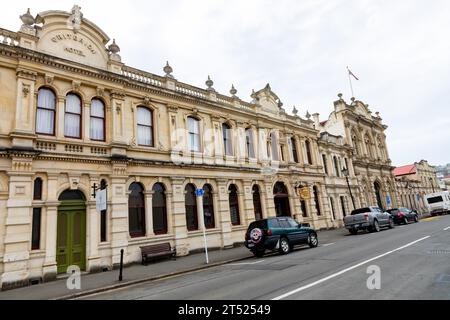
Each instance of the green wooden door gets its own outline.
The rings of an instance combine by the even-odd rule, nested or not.
[[[64,201],[58,210],[57,241],[57,259],[58,273],[65,273],[68,267],[74,265],[79,266],[81,270],[85,270],[86,262],[86,209],[83,201]]]

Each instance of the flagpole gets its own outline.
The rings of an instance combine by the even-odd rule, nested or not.
[[[351,90],[352,98],[355,97],[354,94],[353,86],[352,83],[350,71],[348,67],[349,66],[347,66],[349,81]]]

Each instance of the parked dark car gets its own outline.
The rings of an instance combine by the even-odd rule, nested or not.
[[[419,222],[419,218],[418,214],[415,210],[411,210],[407,208],[401,207],[403,208],[398,208],[387,210],[393,217],[396,224],[407,224],[410,222],[414,221],[415,223]]]
[[[245,246],[257,257],[261,257],[265,254],[266,250],[273,251],[279,251],[280,254],[287,254],[292,250],[295,245],[307,244],[312,248],[317,247],[319,242],[316,231],[309,226],[309,224],[300,224],[290,217],[279,217],[275,218],[272,218],[260,220],[251,223],[246,233],[245,240]]]

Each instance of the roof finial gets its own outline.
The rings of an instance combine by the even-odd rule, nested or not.
[[[173,70],[171,66],[170,66],[168,61],[167,60],[166,65],[163,69],[163,70],[165,73],[165,77],[172,78],[173,78],[172,71],[173,73]]]
[[[207,87],[207,91],[212,91],[212,92],[216,90],[213,87],[214,83],[211,79],[209,75],[208,74],[208,78],[206,82],[204,83],[206,84],[208,88]]]
[[[310,115],[309,111],[307,111],[306,115],[305,115],[308,120],[311,118],[311,113]]]
[[[20,16],[21,21],[22,19],[23,24],[27,26],[31,26],[35,23],[35,19],[34,18],[31,14],[30,12],[30,8],[28,8],[26,13]]]
[[[120,48],[116,43],[115,39],[113,39],[113,43],[108,47],[109,51],[113,54],[118,54],[120,52]]]
[[[293,111],[292,111],[295,116],[299,115],[298,114],[298,111],[295,105],[293,107]]]
[[[232,89],[231,87],[230,94],[234,97],[236,97],[237,91],[234,86],[234,84],[232,84]]]

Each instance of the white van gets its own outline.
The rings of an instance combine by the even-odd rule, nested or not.
[[[449,213],[450,211],[450,193],[447,191],[442,191],[444,192],[440,192],[431,194],[425,196],[425,198],[428,204],[429,210],[432,216],[439,214]]]

